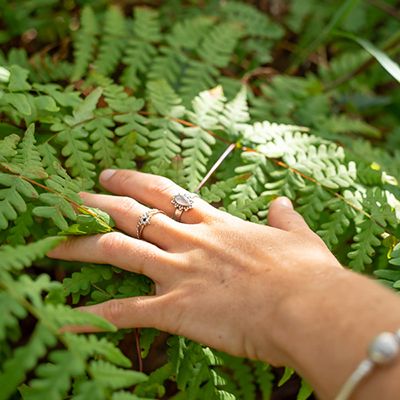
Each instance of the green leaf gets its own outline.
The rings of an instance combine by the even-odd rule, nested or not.
[[[295,372],[294,370],[288,367],[285,367],[284,373],[280,380],[279,379],[278,385],[279,387],[284,385],[293,375]]]
[[[35,367],[37,362],[46,354],[47,348],[56,345],[56,339],[52,333],[46,328],[44,324],[38,324],[26,345],[17,348],[11,357],[7,360],[3,366],[3,369],[0,375],[0,383],[1,387],[0,396],[0,400],[7,400],[15,393],[17,388],[24,380],[28,371]]]
[[[48,252],[66,239],[63,237],[48,237],[31,244],[12,247],[7,245],[0,247],[0,268],[8,270],[14,269],[18,270],[31,265],[34,260],[42,258]]]
[[[36,378],[32,380],[28,386],[26,386],[20,390],[23,400],[41,400],[45,398],[48,400],[60,400],[64,398],[71,384],[71,379],[82,374],[84,372],[85,368],[83,361],[76,353],[63,350],[54,350],[49,357],[49,363],[39,365],[35,370]]]
[[[74,109],[73,113],[73,117],[68,116],[64,118],[68,125],[72,126],[77,125],[83,122],[92,118],[93,117],[93,113],[95,109],[103,90],[103,89],[99,87],[94,90]]]
[[[395,62],[384,52],[367,40],[366,40],[348,32],[338,32],[337,35],[347,38],[356,42],[368,52],[371,56],[375,58],[382,67],[396,80],[400,83],[400,66]]]
[[[10,72],[10,77],[8,85],[8,89],[12,92],[27,91],[31,89],[31,85],[27,82],[28,74],[29,76],[29,71],[17,65],[13,65],[9,68]]]
[[[114,389],[118,389],[131,386],[145,381],[149,378],[143,373],[131,370],[125,370],[117,367],[107,362],[103,361],[92,361],[89,367],[89,371],[92,377],[97,381],[99,385],[107,387]]]
[[[71,235],[75,236],[86,235],[111,232],[113,231],[112,227],[115,225],[113,220],[108,214],[103,211],[99,209],[90,207],[82,208],[80,210],[83,214],[78,215],[76,219],[77,223],[70,226],[59,233],[61,235]]]
[[[5,93],[0,99],[0,101],[7,103],[11,105],[19,112],[24,116],[29,116],[32,114],[32,110],[26,95],[21,93]]]
[[[117,365],[128,368],[131,367],[131,362],[121,351],[117,346],[103,338],[99,338],[94,335],[90,335],[86,336],[79,334],[65,333],[63,339],[69,347],[79,352],[82,356],[89,357],[96,355],[102,356],[109,361]]]

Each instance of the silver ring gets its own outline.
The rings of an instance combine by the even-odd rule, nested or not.
[[[142,234],[145,227],[150,224],[151,220],[151,218],[155,215],[159,213],[166,214],[164,211],[156,209],[150,209],[143,213],[139,218],[137,225],[137,238],[140,239],[142,238]]]
[[[196,195],[195,195],[187,193],[178,193],[172,197],[171,202],[174,205],[175,209],[173,219],[179,222],[180,222],[183,212],[187,211],[193,208],[194,200],[194,198],[198,196]]]

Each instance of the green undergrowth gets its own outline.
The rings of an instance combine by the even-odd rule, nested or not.
[[[123,2],[118,6],[104,2],[0,1],[3,12],[0,37],[0,241],[0,399],[71,399],[75,400],[202,399],[246,400],[267,399],[288,380],[298,387],[298,399],[307,399],[313,391],[306,382],[296,383],[292,369],[284,372],[260,362],[232,357],[181,337],[170,336],[162,349],[162,364],[151,362],[149,354],[159,351],[153,340],[164,340],[155,329],[116,331],[115,327],[103,319],[74,311],[73,306],[152,293],[153,285],[150,279],[109,266],[47,260],[45,254],[70,235],[86,235],[114,231],[114,222],[103,211],[83,206],[79,191],[101,192],[97,177],[103,168],[128,168],[164,175],[191,191],[199,189],[202,198],[234,215],[256,223],[266,223],[270,201],[281,194],[290,198],[313,230],[317,232],[342,263],[353,270],[374,276],[393,289],[400,289],[399,221],[400,217],[400,168],[399,87],[392,70],[385,70],[376,59],[355,43],[335,33],[344,31],[365,39],[394,59],[399,55],[398,19],[365,2],[344,2],[290,1],[285,8],[262,11],[244,2],[186,2],[170,0],[156,6],[131,7]],[[108,333],[84,335],[59,332],[65,324],[94,325]],[[133,349],[137,332],[146,374],[138,371],[138,355],[126,350],[127,341]],[[229,146],[231,151],[204,186],[200,182]]]

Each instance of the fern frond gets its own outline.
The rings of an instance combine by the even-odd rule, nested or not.
[[[260,390],[262,394],[262,400],[269,400],[271,396],[272,392],[274,379],[275,379],[273,374],[269,365],[261,362],[256,362],[254,368],[257,383]]]
[[[223,4],[221,8],[222,13],[229,19],[244,26],[247,34],[252,36],[273,39],[278,39],[283,35],[284,31],[280,26],[272,22],[265,13],[260,12],[249,4],[236,1],[232,1]]]
[[[79,300],[81,296],[87,295],[90,291],[91,285],[99,282],[108,281],[112,279],[113,275],[110,267],[104,266],[85,266],[78,272],[73,272],[71,276],[64,279],[63,284],[67,295],[71,293],[73,304],[76,304]]]
[[[235,139],[238,135],[241,130],[245,128],[245,124],[249,122],[250,118],[248,108],[246,90],[244,86],[237,94],[233,100],[225,104],[223,111],[219,119],[222,126],[226,129],[229,136]]]
[[[85,129],[91,132],[89,138],[92,144],[94,152],[94,159],[97,160],[101,169],[109,168],[114,165],[116,154],[116,150],[114,142],[114,133],[110,128],[115,127],[115,124],[111,118],[109,118],[109,113],[107,109],[105,110],[98,110],[94,119],[85,124]]]
[[[7,162],[9,159],[17,154],[16,148],[20,138],[17,134],[12,134],[0,141],[0,162]]]
[[[76,219],[76,213],[73,207],[68,200],[59,194],[49,193],[41,193],[39,196],[39,200],[46,205],[38,206],[33,209],[32,213],[36,216],[51,219],[54,224],[61,230],[66,230],[68,227],[68,223],[66,219],[67,218],[73,221],[77,220]]]
[[[253,370],[251,364],[247,360],[237,357],[228,356],[224,354],[222,356],[224,363],[229,369],[233,379],[237,386],[235,393],[235,398],[246,400],[253,400],[256,396],[256,388],[254,380],[254,375]]]
[[[182,101],[181,100],[176,93],[166,81],[162,80],[160,81],[149,81],[147,84],[147,92],[151,106],[155,109],[156,112],[163,116],[178,118],[182,116],[186,109],[181,105]]]
[[[206,91],[201,92],[194,98],[192,102],[192,106],[194,113],[190,115],[193,122],[197,125],[204,129],[215,129],[219,127],[218,122],[219,124],[220,114],[223,112],[225,99],[221,87],[217,86],[216,88]]]
[[[201,190],[201,198],[210,203],[216,203],[220,202],[226,198],[230,196],[230,195],[237,186],[247,180],[251,176],[248,174],[241,175],[235,176],[234,177],[214,183],[208,187],[203,187]]]
[[[240,184],[235,188],[231,197],[232,200],[249,199],[256,199],[263,191],[264,187],[267,182],[266,175],[269,169],[269,161],[263,154],[255,152],[244,152],[240,155],[243,161],[243,165],[236,167],[235,172],[238,174],[250,174],[250,177],[244,182]]]
[[[229,204],[227,211],[231,214],[243,219],[252,221],[253,222],[259,222],[258,213],[262,210],[266,210],[270,198],[266,196],[261,196],[255,199],[245,199],[242,197],[235,201]]]
[[[215,139],[206,131],[198,127],[193,127],[189,128],[183,128],[182,131],[186,138],[182,142],[183,153],[182,151],[184,170],[188,185],[189,190],[194,190],[201,180],[207,170],[206,166],[209,158],[211,156],[212,152],[211,146],[215,144]]]
[[[301,206],[297,209],[302,215],[311,228],[314,229],[318,226],[318,222],[321,218],[321,214],[325,208],[328,202],[331,198],[331,193],[327,192],[322,186],[313,184],[311,184],[306,186],[300,190],[301,195],[298,201]]]
[[[61,153],[66,158],[65,165],[71,171],[71,175],[75,177],[79,176],[83,178],[83,185],[86,189],[92,187],[94,183],[93,178],[95,174],[95,165],[92,163],[93,157],[89,150],[89,146],[86,139],[88,135],[82,124],[93,118],[96,105],[102,93],[102,88],[98,88],[92,92],[81,102],[74,108],[72,116],[68,115],[64,117],[63,121],[56,122],[51,126],[51,130],[57,132],[57,139],[63,146]]]
[[[27,314],[26,310],[19,302],[6,292],[0,291],[0,311],[3,317],[0,321],[0,341],[2,341],[6,338],[7,330],[8,329],[16,328],[19,324],[19,319],[23,319]],[[0,382],[1,380],[1,374],[0,376]]]
[[[83,374],[85,370],[85,364],[81,357],[76,353],[64,350],[53,350],[48,357],[50,363],[39,365],[35,371],[36,377],[20,390],[23,400],[37,400],[45,398],[52,400],[58,400],[64,398],[71,384],[72,379]]]
[[[200,16],[180,21],[173,26],[171,33],[167,36],[166,40],[168,44],[177,50],[178,49],[188,49],[193,50],[197,49],[201,41],[205,38],[208,33],[214,22],[214,19],[207,16]]]
[[[340,237],[342,236],[350,225],[352,218],[354,218],[355,210],[342,200],[336,198],[330,201],[327,205],[331,211],[328,221],[323,223],[317,233],[324,241],[330,249],[333,249],[339,242]]]
[[[148,154],[150,158],[149,162],[147,163],[147,167],[151,168],[153,166],[159,166],[165,163],[168,165],[172,163],[172,161],[181,151],[181,146],[180,148],[181,141],[178,135],[180,128],[179,123],[163,119],[153,119],[150,120],[155,129],[150,131],[149,136],[151,140],[149,144],[150,150]]]
[[[206,90],[211,87],[214,87],[216,84],[216,77],[218,77],[219,73],[218,69],[211,64],[206,64],[200,61],[194,60],[189,60],[184,74],[180,82],[179,91],[178,91],[182,98],[184,105],[189,105],[193,98],[199,93]]]
[[[72,128],[62,124],[57,125],[53,125],[52,129],[59,132],[57,134],[57,139],[63,146],[61,154],[66,158],[65,165],[69,170],[73,177],[79,177],[83,178],[83,186],[88,189],[94,185],[95,167],[92,161],[93,157],[89,150],[89,146],[85,139],[88,135],[86,131],[84,131],[82,127],[77,126]]]
[[[166,81],[171,85],[176,86],[179,81],[182,70],[182,65],[186,65],[188,61],[187,57],[182,53],[178,50],[172,47],[162,47],[159,49],[159,53],[154,59],[150,66],[147,77],[151,81]],[[193,98],[195,94],[192,94],[192,98]]]
[[[42,179],[48,176],[42,167],[40,155],[36,146],[36,140],[34,134],[35,127],[32,123],[25,133],[24,137],[19,143],[17,153],[12,160],[12,165],[5,163],[2,164],[14,173],[16,173],[28,178],[35,179]]]
[[[9,229],[9,233],[7,239],[7,243],[13,246],[18,245],[25,244],[25,238],[29,237],[32,232],[32,228],[34,224],[34,221],[32,217],[32,206],[28,204],[26,211],[18,215],[14,222],[14,226]]]
[[[82,380],[77,382],[74,386],[74,395],[70,398],[73,400],[107,400],[107,395],[106,390],[102,387],[95,381],[91,380],[82,381]]]
[[[2,389],[0,393],[0,400],[8,400],[12,394],[16,392],[17,388],[24,380],[28,371],[29,371],[35,367],[39,359],[45,355],[48,348],[54,346],[56,342],[55,336],[42,324],[38,324],[30,338],[28,343],[23,346],[17,348],[12,356],[4,363],[2,372],[0,374],[0,382]]]
[[[94,63],[94,67],[98,73],[102,74],[107,76],[114,72],[121,58],[124,47],[127,34],[126,23],[125,19],[119,7],[115,6],[111,6],[106,12],[104,18],[104,25],[102,37],[99,46],[98,56]]]
[[[146,72],[153,59],[157,54],[157,50],[153,44],[156,43],[161,39],[160,30],[159,16],[157,11],[147,8],[135,8],[134,13],[134,22],[133,26],[134,36],[127,44],[123,61],[127,66],[123,72],[121,80],[124,85],[131,87],[136,87],[140,82],[138,75],[139,72],[144,73]]]
[[[380,245],[382,240],[381,236],[384,232],[384,229],[371,219],[363,219],[356,227],[357,233],[354,238],[355,242],[351,245],[352,251],[347,255],[351,259],[349,266],[356,271],[360,272],[364,270],[367,265],[371,264],[372,260],[371,256],[375,254],[375,248]]]
[[[91,361],[89,368],[89,372],[93,379],[101,386],[114,389],[119,389],[132,386],[145,381],[148,379],[146,375],[140,372],[132,370],[125,370],[117,367],[110,363],[105,361],[100,360],[98,361]]]
[[[202,60],[211,65],[222,68],[227,66],[230,60],[238,40],[243,33],[239,25],[232,23],[223,23],[212,28],[204,39],[198,50],[198,53]]]
[[[14,247],[8,246],[8,245],[0,247],[0,265],[3,270],[19,270],[24,268],[30,266],[32,262],[43,257],[66,238],[61,237],[49,237],[27,245],[22,245]]]
[[[99,30],[97,19],[95,14],[90,6],[85,6],[82,11],[80,25],[80,29],[77,33],[74,42],[74,57],[75,59],[73,73],[71,79],[73,82],[79,79],[86,74],[88,66],[94,55],[95,48],[97,43],[97,37]]]

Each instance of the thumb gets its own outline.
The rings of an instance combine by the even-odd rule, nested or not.
[[[310,230],[307,224],[301,215],[294,210],[291,201],[286,197],[279,197],[272,202],[269,209],[268,220],[268,224],[272,227],[288,231]]]

